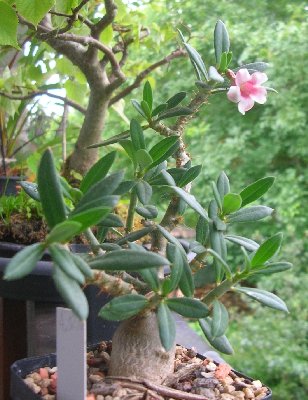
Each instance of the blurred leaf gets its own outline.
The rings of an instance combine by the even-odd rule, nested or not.
[[[251,63],[245,64],[239,67],[238,67],[233,70],[235,73],[241,69],[246,69],[251,73],[256,71],[263,72],[269,67],[269,64],[264,62],[254,62],[256,63]]]
[[[146,169],[147,167],[153,163],[153,160],[149,153],[144,149],[140,149],[135,153],[135,157],[142,170]]]
[[[162,111],[159,115],[157,119],[158,121],[161,120],[174,117],[185,116],[191,115],[193,112],[194,111],[187,107],[174,107],[176,108],[167,109],[166,111]]]
[[[151,115],[153,116],[151,117],[154,117],[160,113],[167,109],[168,105],[169,104],[164,103],[159,105],[153,110]]]
[[[13,8],[4,2],[0,0],[0,26],[2,27],[0,31],[0,46],[11,46],[17,48],[15,49],[20,49],[17,41],[17,37],[18,19],[16,13]]]
[[[66,220],[56,225],[47,236],[46,239],[46,243],[49,244],[54,242],[65,243],[72,239],[79,232],[82,225],[80,222]]]
[[[146,81],[146,82],[143,89],[143,99],[148,105],[150,113],[151,112],[153,104],[153,95],[151,86],[149,81]]]
[[[186,171],[181,178],[178,184],[178,186],[182,187],[187,185],[187,184],[191,182],[197,178],[201,171],[202,166],[201,165],[197,165],[197,166],[192,167],[187,170]]]
[[[178,93],[177,93],[167,100],[167,105],[168,109],[171,109],[177,106],[184,100],[187,94],[187,93],[183,91]]]
[[[192,272],[189,264],[187,260],[187,257],[185,253],[182,253],[182,257],[183,269],[181,277],[179,284],[179,286],[183,294],[187,297],[191,297],[193,296],[195,287],[194,286],[194,282]]]
[[[215,182],[213,181],[212,180],[211,184],[214,197],[216,202],[219,209],[222,210],[222,201],[220,197],[220,194],[217,187]]]
[[[37,201],[40,201],[40,197],[39,195],[38,188],[37,184],[30,182],[24,181],[20,181],[19,183],[20,185],[27,194],[32,198]]]
[[[218,64],[220,64],[221,56],[223,52],[229,52],[230,44],[230,42],[228,32],[226,27],[224,23],[220,20],[218,20],[215,26],[214,35],[214,43],[216,62]]]
[[[178,287],[180,281],[183,273],[183,257],[182,253],[179,248],[175,245],[171,243],[167,243],[167,248],[166,252],[168,260],[172,263],[171,268],[170,279],[171,285],[170,292]]]
[[[209,79],[218,82],[224,82],[224,78],[220,75],[216,68],[212,66],[210,66],[209,69]],[[225,70],[220,68],[221,71],[223,71]]]
[[[274,263],[269,263],[265,264],[262,268],[254,268],[253,273],[254,274],[261,274],[266,275],[282,272],[290,269],[294,266],[291,263],[287,262],[278,262]]]
[[[88,228],[97,224],[103,220],[110,211],[110,207],[106,207],[102,206],[104,207],[100,207],[90,208],[90,207],[84,211],[82,211],[79,213],[75,213],[71,215],[69,215],[68,221],[73,221],[79,223],[80,227],[78,234],[79,233],[80,233]]]
[[[93,272],[85,260],[77,254],[71,253],[71,256],[75,264],[83,275],[88,278],[93,278]]]
[[[134,231],[132,232],[117,241],[117,244],[121,244],[120,245],[124,244],[128,242],[133,242],[140,239],[145,236],[152,232],[154,229],[154,227],[153,226],[149,226],[136,231]]]
[[[136,110],[137,110],[139,114],[143,116],[143,118],[147,119],[147,116],[144,111],[141,105],[137,100],[133,99],[131,100],[132,104]]]
[[[226,172],[222,171],[219,176],[216,183],[217,189],[220,195],[221,201],[223,201],[224,196],[228,194],[230,191],[230,186],[228,176],[224,173]]]
[[[134,316],[144,309],[148,304],[148,300],[144,296],[137,294],[130,294],[126,295],[120,296],[113,299],[101,308],[98,315],[102,318],[106,320],[117,321],[124,320],[130,318]]]
[[[197,223],[196,228],[196,240],[200,243],[204,245],[207,243],[209,236],[209,226],[208,222],[205,218],[200,216]]]
[[[277,296],[272,293],[268,292],[264,290],[252,288],[242,287],[235,287],[234,290],[238,292],[243,293],[255,300],[271,308],[286,312],[288,312],[288,310],[286,304]]]
[[[219,337],[223,335],[226,331],[228,326],[229,321],[229,317],[228,312],[226,308],[222,303],[215,299],[213,302],[212,324],[212,334],[213,338]]]
[[[18,12],[28,21],[32,23],[36,26],[43,18],[48,11],[54,6],[55,0],[16,0],[15,2]]]
[[[113,227],[122,227],[124,226],[123,222],[119,216],[115,214],[110,213],[105,217],[103,219],[98,225],[102,226]]]
[[[176,328],[174,319],[167,305],[160,303],[157,310],[157,320],[159,329],[160,337],[161,342],[166,351],[169,351],[172,347],[174,345],[176,332]]]
[[[259,244],[252,240],[244,237],[233,235],[225,235],[225,239],[226,239],[243,247],[249,251],[254,251],[258,249],[259,248]]]
[[[152,189],[151,185],[148,182],[141,180],[139,181],[138,181],[135,188],[137,196],[140,202],[145,205],[148,204],[152,196]]]
[[[137,120],[136,119],[132,119],[130,123],[130,134],[133,145],[135,150],[144,149],[145,149],[145,145],[144,138],[143,130],[141,126]]]
[[[194,196],[188,193],[179,187],[171,186],[172,190],[174,190],[187,204],[201,216],[205,219],[208,220],[208,216],[207,216],[206,212],[198,202]]]
[[[148,103],[143,100],[141,102],[141,107],[144,112],[145,115],[147,120],[151,120],[151,111],[149,107]]]
[[[148,170],[153,168],[164,161],[168,158],[178,149],[179,145],[178,136],[170,136],[165,138],[159,142],[150,149],[149,153],[153,160],[153,162],[148,168]]]
[[[141,206],[137,206],[136,208],[136,212],[143,217],[147,219],[155,219],[158,215],[158,210],[155,206],[151,205],[146,205],[142,207]]]
[[[207,318],[199,320],[199,324],[204,334],[211,345],[220,352],[230,355],[233,354],[233,350],[230,343],[225,335],[223,335],[219,337],[213,338],[211,331],[212,321],[210,317],[207,317]]]

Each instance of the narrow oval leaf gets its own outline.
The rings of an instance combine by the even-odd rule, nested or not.
[[[20,185],[27,194],[33,199],[37,201],[40,201],[40,197],[39,195],[38,188],[37,184],[30,182],[24,181],[20,181],[19,183]]]
[[[225,239],[229,240],[229,241],[237,244],[243,247],[249,251],[255,251],[259,248],[259,244],[252,240],[244,237],[233,235],[225,235]]]
[[[181,103],[185,98],[187,94],[187,93],[183,91],[178,93],[177,93],[167,100],[167,105],[168,109],[174,108],[175,107]]]
[[[197,223],[196,228],[196,241],[204,245],[207,243],[209,236],[209,226],[208,221],[204,218],[200,216]]]
[[[146,119],[149,120],[151,119],[151,111],[149,107],[148,103],[143,100],[141,102],[142,111],[143,109],[145,116],[146,114]]]
[[[114,151],[109,153],[105,156],[99,160],[92,166],[83,179],[80,185],[80,190],[84,193],[86,193],[89,189],[92,186],[101,180],[106,176],[112,165],[115,159],[116,155],[116,151]]]
[[[138,181],[135,188],[137,196],[139,200],[142,204],[148,204],[152,196],[152,188],[150,184],[148,182],[141,180],[142,181]]]
[[[138,112],[141,115],[146,119],[147,119],[147,117],[142,107],[141,106],[141,105],[137,100],[133,99],[132,98],[131,102],[134,107]]]
[[[147,205],[143,207],[139,206],[136,207],[136,212],[143,217],[147,219],[155,219],[158,215],[158,210],[155,206],[151,205]]]
[[[149,81],[146,81],[143,90],[143,100],[148,104],[150,111],[152,110],[153,100],[153,95],[152,88]]]
[[[224,196],[223,201],[222,210],[225,215],[232,213],[240,209],[242,203],[242,199],[240,195],[238,194],[233,193],[229,193]]]
[[[77,223],[80,225],[80,229],[75,233],[80,233],[88,228],[97,224],[102,221],[105,217],[110,212],[110,208],[102,207],[96,207],[94,208],[90,208],[87,210],[74,214],[70,216],[69,217],[68,221]]]
[[[269,189],[273,184],[275,180],[275,178],[271,176],[270,177],[266,177],[259,180],[251,184],[244,189],[240,192],[240,195],[242,199],[242,207],[258,199],[269,190]]]
[[[141,168],[141,169],[145,169],[146,168],[153,163],[153,160],[149,153],[144,149],[140,149],[136,152],[135,156],[137,161]]]
[[[167,305],[160,303],[157,310],[157,319],[160,337],[161,342],[166,351],[169,351],[173,346],[175,342],[176,328],[175,322],[173,317]]]
[[[268,263],[263,266],[263,268],[256,268],[252,271],[254,275],[255,274],[261,274],[265,275],[282,272],[288,270],[292,268],[293,266],[291,263],[287,262],[278,262],[274,263]]]
[[[77,282],[69,277],[59,268],[54,268],[53,277],[54,282],[57,289],[66,303],[73,311],[78,318],[82,320],[86,320],[88,316],[89,310],[87,299],[85,295]]]
[[[235,287],[234,290],[238,292],[243,293],[255,300],[271,308],[286,312],[288,312],[287,306],[286,305],[283,300],[282,300],[277,296],[272,293],[268,292],[264,290],[252,288],[242,287]]]
[[[84,276],[88,278],[93,278],[93,272],[86,261],[83,258],[76,254],[72,253],[71,252],[71,256],[75,264],[79,269]]]
[[[154,117],[158,115],[160,113],[166,110],[168,106],[168,104],[164,103],[165,104],[161,104],[156,107],[152,112],[152,117]]]
[[[222,201],[215,182],[213,181],[212,180],[211,184],[214,197],[216,202],[219,209],[220,210],[222,210]]]
[[[283,237],[281,233],[278,233],[273,236],[261,244],[260,246],[251,260],[251,267],[254,267],[263,264],[274,256],[280,248],[282,240]]]
[[[114,195],[121,195],[129,193],[134,186],[136,185],[136,181],[130,180],[125,181],[121,182],[117,188],[117,189],[114,190]]]
[[[187,107],[174,107],[176,108],[167,109],[167,110],[160,113],[157,119],[158,121],[161,120],[174,117],[185,116],[191,115],[193,112],[194,111]]]
[[[209,80],[208,74],[205,66],[201,56],[191,45],[185,42],[183,43],[186,49],[190,59],[194,66],[198,71],[199,72],[198,76],[199,75],[198,78],[202,78],[201,77],[199,74],[202,74],[205,79],[208,80]]]
[[[37,263],[43,255],[44,251],[44,244],[40,243],[37,243],[26,247],[17,253],[10,261],[5,270],[4,277],[5,280],[10,280],[19,279],[31,273],[35,267]]]
[[[73,221],[67,220],[57,225],[56,225],[47,236],[46,239],[46,244],[50,244],[54,242],[65,243],[72,239],[73,237],[79,233],[82,226],[82,224],[76,221]]]
[[[265,206],[250,206],[252,207],[243,208],[236,212],[229,215],[227,223],[243,222],[256,221],[264,218],[271,215],[273,211],[273,209],[269,207]]]
[[[209,342],[214,348],[223,353],[226,354],[230,355],[234,353],[234,352],[231,345],[229,341],[225,335],[223,335],[219,337],[213,338],[211,331],[211,318],[207,317],[208,318],[199,320],[199,324],[204,334]]]
[[[229,317],[228,312],[226,308],[222,303],[217,300],[214,300],[213,303],[212,324],[212,334],[213,338],[219,337],[223,335],[226,331],[228,326],[229,321]]]
[[[167,252],[166,250],[168,260],[171,262],[171,270],[170,279],[171,285],[170,292],[174,290],[178,287],[180,281],[183,273],[183,257],[182,253],[179,248],[175,245],[171,243],[167,243]]]
[[[124,226],[123,222],[119,216],[115,214],[109,213],[111,214],[107,214],[107,216],[103,218],[103,220],[98,224],[99,226],[114,227],[122,227]]]
[[[100,310],[98,315],[102,318],[106,320],[118,321],[123,320],[130,318],[134,316],[144,309],[148,304],[148,300],[144,296],[137,294],[130,294],[117,297],[112,300],[103,307]]]
[[[160,286],[160,283],[157,272],[157,269],[153,268],[151,268],[147,269],[139,270],[138,272],[142,278],[149,286],[153,291],[158,291]]]
[[[198,202],[194,196],[188,193],[179,187],[171,186],[172,190],[174,190],[186,203],[202,217],[208,221],[209,220],[206,212],[203,208]]]
[[[149,226],[140,230],[132,232],[117,241],[117,244],[122,245],[129,242],[133,242],[140,239],[145,236],[152,232],[154,228],[153,226]]]
[[[166,303],[171,310],[176,312],[181,315],[188,318],[203,318],[209,315],[209,310],[207,306],[199,300],[190,298],[183,297],[181,298],[170,298],[166,300]]]
[[[220,64],[221,54],[224,52],[229,52],[230,44],[228,32],[226,27],[224,23],[220,20],[218,20],[215,26],[214,35],[214,43],[216,62],[218,64]]]
[[[178,136],[170,136],[165,138],[161,141],[152,147],[149,153],[153,160],[153,163],[148,167],[148,171],[149,170],[160,164],[171,156],[178,150],[179,146]]]
[[[63,197],[62,192],[61,186],[58,174],[56,170],[52,153],[50,149],[47,149],[44,153],[42,157],[39,165],[37,178],[38,182],[38,189],[41,202],[45,217],[50,228],[52,228],[57,224],[65,220],[66,216],[65,205]]]
[[[179,187],[181,187],[185,186],[197,178],[201,171],[202,166],[201,165],[197,165],[197,166],[192,167],[187,170],[186,171],[181,178],[178,184]]]
[[[183,268],[181,278],[179,284],[179,286],[183,294],[187,297],[191,297],[193,296],[195,287],[194,286],[194,282],[192,272],[189,264],[187,260],[186,255],[185,253],[182,253],[182,258]]]
[[[89,262],[89,266],[94,269],[115,271],[119,270],[136,271],[140,269],[144,269],[148,268],[165,266],[170,264],[168,260],[158,254],[152,252],[142,253],[140,251],[130,250],[122,251],[124,250],[119,250],[97,257]]]
[[[127,139],[122,139],[124,140],[120,140],[119,143],[123,148],[127,154],[129,158],[133,161],[134,165],[138,164],[137,163],[135,156],[135,152],[133,144],[131,140]]]
[[[226,262],[220,254],[219,254],[215,251],[211,249],[207,249],[207,252],[213,256],[222,266],[225,272],[228,279],[230,279],[232,276],[231,270],[227,263]]]

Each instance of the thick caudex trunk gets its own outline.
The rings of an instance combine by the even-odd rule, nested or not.
[[[102,95],[101,91],[91,90],[91,91],[88,105],[83,124],[73,152],[67,160],[65,167],[64,175],[69,176],[73,170],[74,171],[84,175],[96,161],[98,156],[98,149],[88,149],[87,147],[102,140],[101,139],[101,135],[105,124],[106,115],[108,107],[109,99],[106,95]]]
[[[161,383],[169,374],[173,373],[174,369],[175,343],[171,350],[167,352],[162,346],[160,340],[156,317],[155,313],[151,312],[146,315],[135,317],[123,322],[116,331],[113,338],[111,359],[109,367],[109,376],[122,376],[148,379],[157,383]]]

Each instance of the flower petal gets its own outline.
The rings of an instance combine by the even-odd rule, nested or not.
[[[235,103],[238,103],[240,101],[241,97],[240,91],[239,87],[235,86],[231,86],[228,92],[227,91],[227,96],[229,100]]]
[[[254,89],[253,93],[250,94],[250,98],[256,102],[260,104],[264,104],[266,102],[267,98],[267,92],[265,88],[263,87],[254,87]]]
[[[245,98],[243,96],[238,104],[238,108],[239,112],[245,115],[245,112],[250,110],[254,105],[254,100],[251,98],[249,97]]]
[[[251,80],[253,84],[261,85],[262,84],[268,80],[268,78],[266,74],[261,72],[254,72],[251,76]]]
[[[237,86],[239,86],[244,83],[250,80],[251,78],[251,77],[247,69],[245,67],[244,69],[240,69],[236,74],[235,82]]]

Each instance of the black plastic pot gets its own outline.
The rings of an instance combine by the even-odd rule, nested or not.
[[[40,368],[48,366],[52,368],[56,365],[56,354],[49,354],[49,355],[24,359],[17,361],[11,366],[11,400],[42,400],[42,397],[36,394],[23,382],[23,378],[28,374]],[[272,393],[270,389],[268,389],[269,391],[268,395],[261,400],[272,400]],[[234,371],[240,376],[252,380],[252,379],[241,373]],[[197,355],[204,360],[205,357],[201,355]]]
[[[18,182],[24,179],[23,177],[19,176],[0,176],[0,196],[4,195],[9,196],[13,196],[17,194],[18,192]]]

